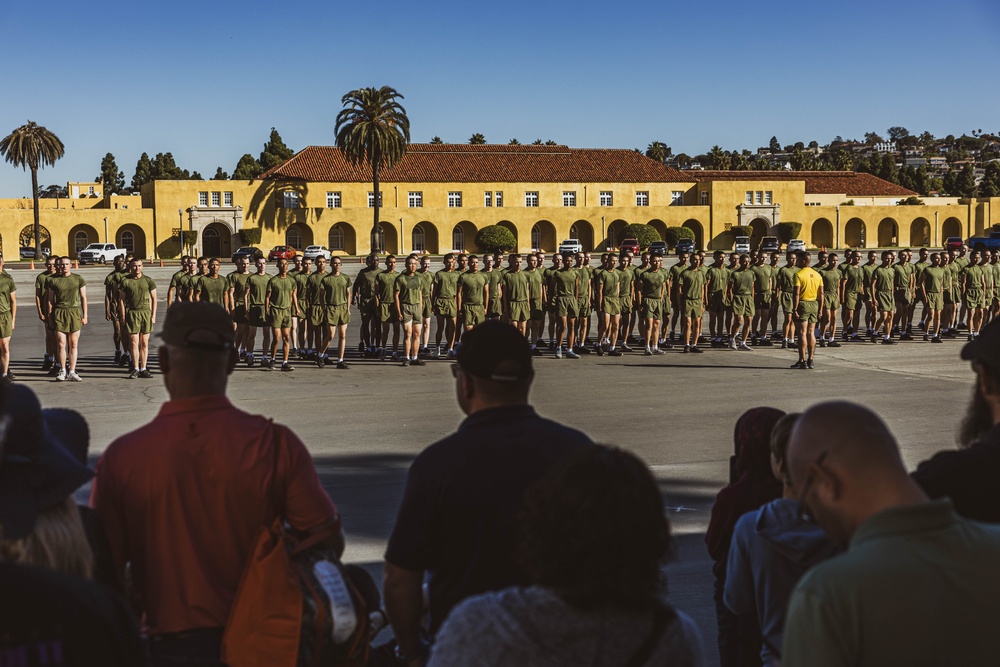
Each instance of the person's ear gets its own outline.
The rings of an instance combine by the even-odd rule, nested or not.
[[[817,465],[813,464],[812,473],[814,476],[814,480],[813,484],[817,495],[826,506],[842,500],[844,489],[843,481],[838,471],[825,465]]]
[[[979,384],[980,391],[983,396],[992,396],[1000,398],[1000,387],[997,386],[991,373],[981,367],[977,367],[977,380]]]

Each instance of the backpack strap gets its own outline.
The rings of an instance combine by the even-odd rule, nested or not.
[[[649,633],[643,642],[637,649],[625,665],[625,667],[640,667],[648,661],[668,624],[674,617],[672,610],[659,604],[653,612],[652,625]]]

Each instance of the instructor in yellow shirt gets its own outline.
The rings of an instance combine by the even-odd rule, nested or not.
[[[813,361],[816,345],[815,327],[824,306],[823,282],[819,273],[810,267],[810,254],[804,250],[796,253],[796,263],[799,270],[795,275],[795,284],[793,317],[797,334],[799,360],[791,367],[799,369],[811,369],[815,366]]]

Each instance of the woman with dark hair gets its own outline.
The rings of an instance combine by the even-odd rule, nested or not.
[[[736,522],[744,514],[782,496],[783,486],[771,471],[770,442],[773,426],[786,413],[775,408],[759,407],[748,410],[737,420],[734,430],[735,451],[731,466],[730,483],[719,492],[713,507],[706,537],[708,552],[714,562],[713,571],[715,578],[714,594],[717,616],[720,667],[751,666],[760,665],[761,638],[756,617],[737,617],[723,604],[723,593],[726,577],[727,559]]]
[[[571,456],[527,493],[521,520],[521,557],[534,585],[522,588],[512,588],[467,599],[453,610],[439,633],[431,655],[430,667],[467,666],[523,667],[576,665],[628,667],[647,665],[701,665],[702,657],[701,639],[692,619],[665,603],[666,581],[662,568],[671,552],[672,537],[657,484],[645,464],[631,453],[598,444]]]

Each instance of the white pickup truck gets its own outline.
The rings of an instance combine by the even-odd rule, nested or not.
[[[80,264],[93,263],[105,263],[109,261],[113,261],[118,256],[125,257],[128,251],[124,248],[118,248],[114,244],[100,243],[92,243],[78,252],[78,259]]]

